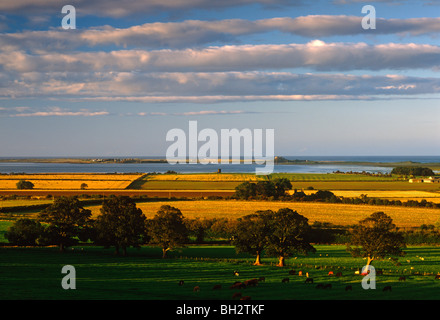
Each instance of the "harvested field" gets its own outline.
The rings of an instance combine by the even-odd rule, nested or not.
[[[51,174],[7,175],[0,175],[0,190],[6,190],[17,189],[16,185],[19,180],[31,181],[34,185],[34,189],[39,190],[80,190],[83,183],[87,185],[86,189],[103,190],[119,190],[127,188],[133,181],[141,177],[141,174],[70,174]]]
[[[370,215],[374,212],[382,211],[391,216],[395,224],[400,227],[418,227],[423,224],[434,224],[440,220],[440,210],[436,209],[386,206],[352,205],[346,204],[316,203],[282,202],[219,200],[194,200],[192,201],[163,201],[138,203],[137,207],[141,208],[148,218],[152,218],[161,205],[170,205],[179,208],[184,216],[188,218],[230,218],[234,219],[254,212],[260,210],[276,210],[287,207],[294,210],[308,218],[311,224],[315,221],[328,222],[339,225],[349,225],[358,223],[360,220]],[[94,216],[98,214],[100,206],[90,207]]]

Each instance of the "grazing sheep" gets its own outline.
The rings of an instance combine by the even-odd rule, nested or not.
[[[222,286],[218,284],[216,285],[214,285],[213,290],[218,290],[222,288]]]
[[[239,299],[241,300],[251,300],[251,297],[249,296],[244,296]]]
[[[404,281],[407,279],[403,276],[401,276],[400,278],[399,276],[399,281]]]
[[[193,289],[193,292],[199,292],[200,291],[200,287],[199,286],[195,286]]]
[[[312,283],[313,285],[313,278],[307,278],[305,281],[306,285],[308,283]]]
[[[385,286],[382,291],[384,292],[387,291],[392,291],[392,290],[391,286]]]
[[[336,275],[337,277],[341,277],[342,276],[342,272],[337,272]]]
[[[345,287],[345,291],[352,291],[352,285],[348,285]]]
[[[231,285],[230,289],[243,289],[247,286],[244,283],[240,282],[236,282],[232,285]]]
[[[178,286],[180,286],[184,285],[184,281],[182,280],[180,280],[178,284],[180,285]]]
[[[282,283],[286,283],[289,282],[289,278],[284,278],[283,280],[282,278]]]
[[[243,283],[247,286],[254,286],[258,285],[258,279],[249,279],[251,280],[247,280]]]
[[[321,289],[325,286],[322,284],[318,284],[318,286],[317,284],[315,288],[317,289]]]
[[[295,275],[296,273],[296,271],[294,270],[290,270],[289,273],[289,275]]]
[[[239,298],[243,297],[242,296],[242,293],[238,292],[237,292],[232,295],[232,299]]]

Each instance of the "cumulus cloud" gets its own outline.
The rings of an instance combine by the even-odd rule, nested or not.
[[[186,10],[199,9],[209,10],[241,6],[251,4],[259,4],[265,6],[296,6],[302,4],[303,0],[223,0],[219,1],[205,0],[169,0],[165,1],[159,0],[127,0],[122,2],[118,0],[38,0],[17,0],[13,1],[4,1],[0,2],[0,11],[6,13],[21,15],[28,15],[38,13],[46,13],[59,12],[64,5],[75,5],[76,11],[84,15],[91,15],[118,18],[158,12],[181,12]]]
[[[385,69],[396,70],[407,69],[440,69],[440,47],[435,45],[407,43],[409,44],[392,43],[371,45],[362,42],[354,43],[327,43],[320,40],[314,40],[305,44],[231,45],[219,46],[196,49],[192,48],[177,50],[127,50],[88,52],[30,54],[19,51],[6,51],[0,52],[0,67],[6,72],[17,72],[21,73],[38,72],[133,72],[214,72],[306,68],[319,71],[378,70]]]
[[[115,73],[73,73],[70,78],[65,73],[37,74],[33,73],[20,79],[11,78],[0,91],[0,98],[20,97],[25,98],[41,98],[98,101],[127,101],[151,103],[170,102],[203,103],[211,103],[224,101],[287,100],[332,100],[339,99],[364,99],[369,96],[398,95],[405,96],[427,94],[435,94],[440,92],[440,79],[389,75],[382,76],[341,74],[311,73],[301,74],[286,72],[259,72],[251,71],[235,72],[182,72],[148,73],[127,72]]]
[[[262,100],[315,100],[355,97],[364,97],[370,95],[390,95],[394,94],[405,95],[435,94],[440,92],[440,79],[389,75],[383,76],[339,74],[313,73],[300,74],[287,72],[259,72],[251,71],[235,72],[185,72],[151,73],[124,72],[118,73],[73,73],[70,77],[63,73],[39,74],[33,73],[18,80],[14,77],[8,80],[3,88],[0,87],[0,98],[20,97],[29,98],[70,99],[76,100],[89,99],[107,101],[178,102],[207,102],[247,100],[253,100],[260,96]]]
[[[440,32],[440,18],[383,19],[385,18],[377,18],[377,28],[373,30],[364,30],[361,26],[362,17],[339,15],[310,15],[293,18],[284,17],[256,20],[233,19],[212,21],[190,20],[179,22],[158,22],[132,26],[127,28],[117,28],[110,26],[104,26],[81,30],[67,31],[60,28],[41,31],[26,31],[15,33],[6,33],[0,34],[0,44],[2,48],[24,51],[67,51],[86,46],[93,47],[112,45],[127,48],[179,48],[203,45],[216,42],[236,42],[239,36],[275,31],[307,37],[320,38],[339,35],[357,35],[368,34],[373,35],[392,34],[417,36],[427,34],[435,36]]]
[[[43,111],[39,110],[35,110],[35,108],[27,107],[15,107],[11,108],[0,108],[0,115],[11,117],[42,117],[55,116],[59,117],[70,116],[68,117],[75,116],[89,117],[109,115],[109,112],[105,111],[91,111],[86,109],[82,109],[78,111],[71,111],[58,107],[48,107]]]

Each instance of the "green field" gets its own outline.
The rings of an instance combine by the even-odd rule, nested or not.
[[[363,259],[353,258],[345,251],[345,246],[316,246],[317,252],[307,257],[300,256],[288,259],[286,268],[275,267],[275,258],[263,258],[264,266],[252,266],[253,258],[246,255],[237,255],[233,247],[217,246],[197,246],[171,252],[169,260],[160,258],[160,249],[147,247],[130,250],[127,257],[114,256],[112,249],[104,249],[97,247],[76,247],[63,254],[58,252],[58,248],[0,248],[0,299],[72,299],[91,300],[95,299],[190,300],[194,299],[231,300],[233,293],[239,291],[255,300],[283,300],[287,299],[304,300],[317,300],[336,299],[340,300],[361,299],[376,300],[397,299],[401,300],[440,299],[440,280],[435,280],[432,274],[440,271],[440,247],[412,247],[407,249],[407,256],[399,259],[402,265],[398,266],[387,260],[374,263],[376,270],[383,269],[384,274],[376,277],[376,289],[364,290],[361,285],[362,276],[353,273],[363,267]],[[64,290],[61,286],[62,277],[61,268],[65,265],[73,265],[76,270],[76,290]],[[265,282],[260,282],[258,286],[235,290],[228,288],[235,282],[265,276]],[[314,280],[314,284],[304,284],[305,276],[289,275],[288,271],[292,269],[308,272]],[[332,284],[332,289],[316,289],[317,283]],[[341,277],[329,276],[328,271],[343,272]],[[383,286],[392,286],[392,292],[382,292]],[[349,292],[344,291],[347,285],[351,285],[353,290]],[[219,290],[213,290],[213,286],[219,284],[223,287]],[[200,286],[200,292],[193,292],[194,286]],[[287,284],[280,281],[287,277],[291,280]],[[406,276],[406,281],[398,281],[402,275]],[[239,270],[239,276],[232,275],[234,270]],[[184,286],[178,286],[179,280],[184,280]]]

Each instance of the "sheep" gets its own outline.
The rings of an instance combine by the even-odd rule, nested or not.
[[[318,284],[318,286],[317,284],[315,288],[317,289],[321,289],[325,286],[322,284]]]
[[[296,273],[296,271],[294,270],[290,270],[289,273],[289,275],[295,275]]]
[[[184,285],[184,280],[180,280],[178,284],[180,286]]]
[[[199,286],[195,286],[193,289],[193,292],[199,292],[200,291],[200,287]]]
[[[385,292],[386,291],[390,291],[391,293],[392,289],[391,286],[385,286],[382,291]]]
[[[332,284],[328,284],[324,285],[323,289],[328,289],[326,288],[331,289],[332,288]]]
[[[238,292],[237,292],[232,295],[232,299],[239,298],[243,297],[242,296],[242,293]]]
[[[243,283],[247,286],[256,286],[258,283],[258,279],[249,279],[251,280],[247,280]]]
[[[218,290],[222,288],[223,287],[219,284],[215,285],[214,284],[213,290]]]
[[[235,282],[234,284],[230,286],[230,289],[243,289],[247,286],[244,283],[240,282]]]
[[[241,300],[251,300],[251,297],[249,296],[244,296],[239,299]]]
[[[307,278],[305,281],[306,285],[308,283],[312,283],[313,285],[313,278]]]
[[[403,276],[401,276],[400,278],[399,276],[399,281],[404,281],[407,279]]]
[[[336,275],[337,277],[341,277],[342,276],[342,272],[337,272]]]

